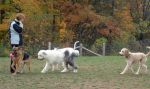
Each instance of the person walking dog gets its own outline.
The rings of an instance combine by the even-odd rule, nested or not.
[[[22,31],[23,33],[23,22],[25,18],[25,15],[22,13],[17,13],[15,19],[11,21],[9,28],[9,34],[10,40],[10,44],[13,50],[14,47],[21,47],[23,44]],[[14,73],[14,71],[11,66],[13,61],[12,60],[11,58],[10,72],[13,73]],[[15,66],[14,67],[15,69]]]

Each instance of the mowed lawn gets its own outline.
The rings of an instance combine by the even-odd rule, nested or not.
[[[120,73],[124,68],[126,64],[124,58],[120,56],[103,56],[99,57],[78,57],[76,61],[79,68],[78,73],[69,72],[65,73],[60,73],[61,70],[57,70],[53,72],[51,71],[45,74],[41,74],[40,72],[45,64],[44,60],[42,61],[34,59],[32,59],[32,72],[31,70],[30,74],[25,66],[25,73],[14,76],[9,73],[9,66],[10,62],[9,58],[0,57],[0,89],[150,89],[150,58],[148,58],[147,64],[149,70],[147,74],[143,73],[139,75],[135,75],[129,71],[125,74],[124,75],[120,75]],[[135,65],[134,69],[137,69],[137,65]]]

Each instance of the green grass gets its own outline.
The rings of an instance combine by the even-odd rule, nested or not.
[[[32,61],[32,71],[33,72],[29,73],[26,67],[25,72],[25,73],[14,76],[9,73],[9,68],[10,60],[7,58],[0,58],[0,89],[150,89],[150,72],[147,74],[134,75],[129,70],[126,74],[122,75],[119,74],[124,68],[126,64],[124,59],[123,57],[115,56],[108,56],[102,57],[104,56],[100,57],[79,57],[77,60],[77,64],[79,68],[78,73],[74,73],[70,72],[66,73],[61,73],[58,70],[53,72],[51,71],[45,74],[41,74],[40,72],[45,64],[45,60],[41,61],[34,59]],[[147,62],[148,67],[149,69],[150,62],[150,58]]]

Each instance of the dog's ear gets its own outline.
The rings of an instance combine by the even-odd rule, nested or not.
[[[125,51],[125,55],[128,56],[129,54],[129,50],[127,48]]]
[[[46,52],[42,52],[43,55],[47,55],[47,53]]]

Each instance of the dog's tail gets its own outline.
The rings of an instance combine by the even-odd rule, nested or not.
[[[150,47],[148,46],[149,47],[145,47],[149,49],[149,52],[145,55],[148,56],[150,55]]]

